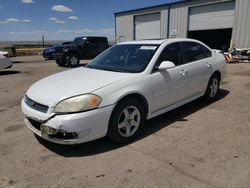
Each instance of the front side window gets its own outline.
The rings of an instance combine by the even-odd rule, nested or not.
[[[183,55],[183,59],[184,63],[187,63],[200,60],[209,57],[211,57],[211,52],[206,48],[202,45],[198,43],[194,42],[184,42],[182,43]]]
[[[159,58],[156,66],[159,66],[161,62],[166,61],[170,61],[172,62],[177,66],[182,64],[182,60],[181,49],[179,43],[174,43],[172,44],[171,44],[165,47],[165,48],[162,52]]]
[[[136,73],[144,71],[147,66],[155,53],[159,46],[160,45],[152,44],[153,45],[145,44],[147,45],[139,44],[126,44],[122,45],[117,45],[111,48],[110,48],[100,55],[87,65],[86,67],[97,69],[113,71],[122,72],[127,72]]]
[[[79,38],[75,38],[73,42],[75,44],[80,45],[84,45],[84,44],[86,40],[86,38],[85,38],[77,37]]]

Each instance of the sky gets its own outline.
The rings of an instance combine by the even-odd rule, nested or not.
[[[0,41],[13,41],[36,40],[41,40],[42,36],[44,36],[46,40],[73,40],[74,37],[86,35],[107,36],[110,40],[114,40],[115,34],[115,20],[114,13],[117,12],[163,4],[174,0],[0,0]]]

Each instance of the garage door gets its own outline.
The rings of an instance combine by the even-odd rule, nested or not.
[[[148,39],[156,39],[160,38],[160,13],[152,13],[154,14],[149,14],[137,16],[135,16],[134,22],[135,20],[134,26],[135,24],[135,40]]]
[[[208,5],[195,7],[191,7],[189,11],[190,11],[189,27],[189,31],[202,30],[223,29],[228,28],[232,28],[233,26],[234,15],[235,5],[235,1],[230,1],[230,2],[211,4],[213,5]]]

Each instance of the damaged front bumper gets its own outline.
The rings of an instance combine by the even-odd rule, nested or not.
[[[25,116],[25,122],[29,129],[37,135],[42,138],[49,141],[60,144],[77,144],[86,142],[100,138],[105,136],[107,132],[109,120],[111,114],[114,107],[113,105],[93,110],[79,113],[60,115],[43,113],[29,107],[23,100],[22,103],[22,111]]]

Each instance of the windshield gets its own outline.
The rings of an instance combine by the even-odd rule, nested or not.
[[[152,58],[157,49],[158,49],[159,45],[151,45],[145,44],[147,45],[137,44],[129,44],[125,45],[117,45],[107,50],[96,58],[85,67],[87,67],[97,69],[112,71],[123,72],[138,73],[144,71],[147,66]]]
[[[86,40],[86,38],[85,38],[77,37],[79,38],[75,38],[73,42],[75,44],[80,45],[84,45],[84,44]]]
[[[50,47],[57,47],[61,45],[61,43],[58,43],[52,46]]]

